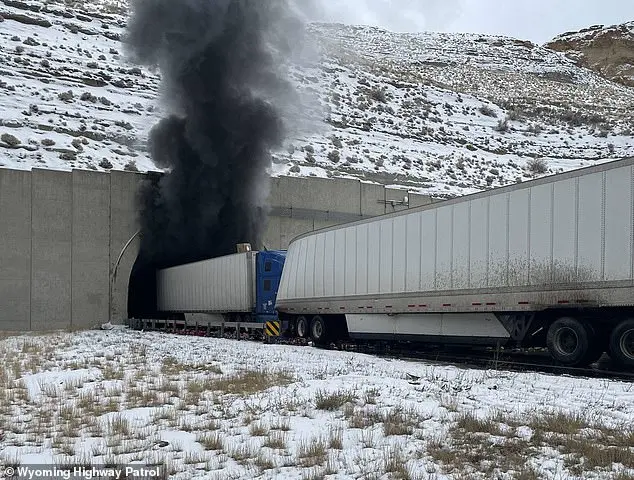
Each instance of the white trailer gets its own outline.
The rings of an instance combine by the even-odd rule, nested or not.
[[[157,307],[159,312],[221,314],[233,312],[251,312],[255,303],[255,270],[256,252],[249,251],[236,254],[164,269],[157,272]]]
[[[437,342],[474,342],[494,344],[500,342],[547,346],[557,360],[568,365],[588,364],[607,350],[616,361],[634,366],[634,159],[625,159],[336,227],[329,228],[298,237],[290,244],[277,300],[277,310],[293,323],[298,335],[312,335],[317,342],[346,333],[355,338],[394,340],[431,340]]]

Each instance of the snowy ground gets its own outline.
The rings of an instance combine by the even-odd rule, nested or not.
[[[129,462],[165,465],[172,478],[316,478],[525,479],[609,478],[622,480],[634,478],[634,384],[604,380],[571,378],[534,373],[472,370],[378,358],[354,353],[203,338],[115,330],[4,338],[0,343],[0,463],[12,465],[46,462],[55,466],[123,464]]]

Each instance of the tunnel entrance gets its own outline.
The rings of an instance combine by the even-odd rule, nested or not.
[[[132,268],[129,281],[127,302],[128,318],[145,319],[161,318],[157,311],[156,271],[169,265],[158,264],[156,258],[161,258],[156,252],[148,252],[147,243],[145,239],[145,235],[157,235],[158,233],[148,228],[146,219],[153,206],[159,204],[159,191],[161,179],[165,176],[160,172],[148,172],[137,193],[137,198],[141,228],[139,252]]]
[[[135,262],[131,273],[128,290],[128,317],[139,319],[156,319],[161,318],[158,313],[156,307],[157,303],[156,282],[156,267],[150,264],[139,255]]]

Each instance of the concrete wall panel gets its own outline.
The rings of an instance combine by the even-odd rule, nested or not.
[[[110,211],[110,174],[78,170],[73,170],[72,175],[72,193],[73,197],[72,218],[73,225],[72,234],[72,326],[78,328],[91,327],[108,322],[109,306]]]
[[[31,330],[48,330],[66,328],[70,325],[71,307],[72,204],[72,177],[68,173],[41,169],[33,169],[32,174],[32,265],[31,288]]]
[[[360,183],[360,190],[361,212],[362,216],[372,216],[381,215],[386,213],[385,202],[385,187],[377,184]]]
[[[269,205],[276,206],[281,206],[280,197],[280,178],[276,177],[271,179],[269,190],[269,195],[267,200]]]
[[[127,319],[128,293],[130,275],[138,254],[139,246],[139,236],[133,237],[139,228],[137,208],[137,195],[138,187],[144,177],[140,174],[133,174],[121,171],[112,171],[110,181],[110,205],[111,213],[110,236],[110,268],[112,273],[119,256],[123,253],[120,260],[112,290],[111,311],[111,321],[119,323],[123,322]],[[123,250],[132,238],[127,248]]]
[[[430,196],[413,193],[408,193],[409,204],[409,208],[414,208],[424,206],[432,203],[433,201]]]
[[[357,215],[361,215],[361,202],[359,188],[359,181],[348,179],[338,179],[334,181],[330,179],[314,178],[279,177],[278,181],[279,189],[279,207],[290,207],[302,209],[315,209],[334,212],[349,213]]]
[[[0,330],[24,331],[30,329],[31,264],[31,172],[5,169],[0,169]]]

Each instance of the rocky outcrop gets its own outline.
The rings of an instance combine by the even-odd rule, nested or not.
[[[545,47],[561,52],[575,61],[581,66],[589,68],[611,80],[630,87],[634,87],[634,21],[619,25],[611,26],[596,25],[576,32],[567,32],[557,37],[545,45]]]

